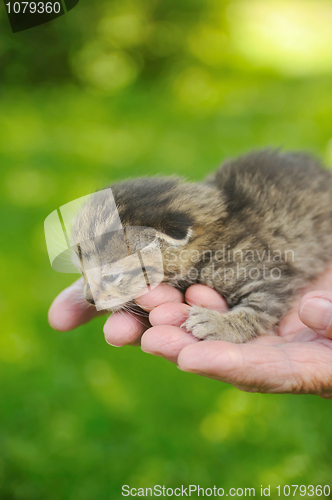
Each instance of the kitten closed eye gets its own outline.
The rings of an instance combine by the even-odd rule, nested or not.
[[[118,273],[120,274],[113,274],[106,276],[104,276],[102,280],[103,284],[116,284],[120,282],[123,278],[124,274],[122,273]]]

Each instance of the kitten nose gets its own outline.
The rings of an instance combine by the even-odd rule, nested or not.
[[[84,289],[84,296],[85,298],[90,304],[95,305],[95,302],[91,293],[91,290],[89,285],[87,284],[85,284]]]

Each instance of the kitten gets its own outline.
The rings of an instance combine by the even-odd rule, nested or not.
[[[330,172],[323,169],[315,159],[303,153],[287,153],[266,149],[226,162],[203,183],[189,183],[177,178],[145,178],[118,183],[111,186],[114,199],[112,204],[105,189],[102,196],[93,195],[77,216],[73,225],[72,242],[82,241],[77,250],[78,264],[85,279],[85,296],[90,303],[94,302],[91,292],[92,282],[101,304],[114,296],[118,302],[127,302],[126,297],[137,280],[138,272],[133,265],[125,266],[124,248],[128,248],[128,242],[112,239],[115,221],[119,215],[123,228],[146,226],[154,229],[163,260],[163,282],[168,283],[183,291],[195,282],[210,286],[222,295],[231,310],[222,313],[197,306],[192,307],[184,327],[199,339],[215,339],[241,343],[260,335],[270,333],[289,309],[296,292],[324,270],[332,255],[332,177]],[[138,235],[133,232],[131,239],[133,252],[139,250]],[[88,280],[83,266],[99,270]],[[91,244],[97,226],[100,237],[97,244]],[[149,279],[151,284],[156,267],[151,264]],[[123,306],[115,306],[112,310],[118,310]]]

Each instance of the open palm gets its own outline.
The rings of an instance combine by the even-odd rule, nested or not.
[[[332,320],[332,264],[324,274],[302,292],[294,302],[292,309],[281,321],[276,334],[259,337],[244,344],[234,344],[223,341],[200,341],[180,327],[188,315],[190,304],[195,304],[221,311],[228,310],[225,301],[213,290],[203,285],[194,285],[187,290],[185,297],[177,290],[167,285],[160,285],[154,290],[139,298],[137,302],[142,309],[149,312],[149,318],[127,313],[114,313],[105,323],[104,332],[107,343],[118,346],[141,344],[142,349],[146,352],[160,356],[176,363],[180,369],[226,382],[246,391],[278,393],[306,393],[317,394],[326,398],[332,398]],[[88,306],[82,301],[83,291],[83,280],[79,280],[55,298],[49,313],[50,325],[59,330],[70,330],[88,321],[97,314],[93,306]]]

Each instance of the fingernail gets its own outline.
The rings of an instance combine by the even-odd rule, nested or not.
[[[123,347],[121,346],[115,345],[110,343],[107,339],[105,339],[106,343],[111,346],[114,347]]]
[[[321,298],[313,298],[307,300],[303,305],[300,311],[300,316],[302,321],[308,326],[316,330],[321,330],[325,331],[329,325],[331,321],[332,317],[332,303],[328,300]]]

